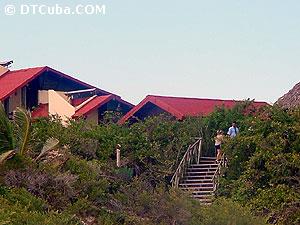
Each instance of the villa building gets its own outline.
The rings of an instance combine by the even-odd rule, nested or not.
[[[129,123],[133,123],[139,120],[143,120],[148,117],[157,115],[162,113],[166,113],[174,117],[175,119],[180,120],[190,116],[205,116],[213,112],[216,107],[220,107],[231,108],[242,101],[229,100],[211,99],[191,98],[179,97],[157,96],[149,95],[137,105],[130,110],[119,122],[119,124],[123,124],[128,121]],[[252,107],[257,108],[268,105],[266,102],[258,102],[256,101],[252,103]]]
[[[98,123],[101,119],[106,111],[116,111],[125,114],[133,108],[133,105],[121,99],[121,97],[83,82],[63,73],[46,66],[42,67],[31,68],[12,71],[0,66],[0,101],[3,103],[6,113],[11,116],[16,108],[21,106],[31,111],[34,118],[39,117],[46,117],[50,115],[59,115],[64,121],[70,118],[83,118]]]
[[[123,124],[126,122],[133,123],[139,120],[143,120],[150,116],[166,113],[174,117],[175,119],[180,120],[190,116],[205,116],[213,112],[216,107],[220,107],[231,108],[242,101],[228,100],[192,98],[159,96],[149,95],[136,106],[125,101],[119,96],[104,90],[98,88],[49,67],[38,67],[11,71],[4,67],[0,66],[0,100],[3,104],[6,112],[11,117],[15,109],[20,106],[32,111],[32,118],[45,117],[52,115],[58,115],[64,122],[71,118],[75,119],[82,118],[95,123],[101,122],[106,111],[118,112],[124,115],[118,123]],[[258,102],[256,101],[251,104],[255,109],[269,104],[265,102]]]

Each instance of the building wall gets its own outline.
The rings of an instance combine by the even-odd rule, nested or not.
[[[21,93],[21,89],[18,89],[16,92],[9,97],[9,112],[13,112],[16,108],[21,106],[22,104]]]
[[[64,100],[68,102],[71,103],[71,101],[69,97],[64,93],[66,92],[56,91],[56,93],[60,95],[63,99],[66,99]]]
[[[91,122],[95,124],[98,124],[98,109],[97,109],[93,111],[87,115],[86,120],[86,121]]]
[[[8,69],[2,66],[0,66],[0,76],[1,76],[10,70],[8,70]]]
[[[68,97],[64,95],[63,94],[62,92],[58,92],[53,90],[41,90],[43,91],[39,91],[39,95],[38,100],[39,104],[48,104],[49,108],[49,114],[52,115],[56,115],[60,116],[63,120],[66,120],[72,117],[72,116],[75,112],[75,107],[74,107],[67,101]]]
[[[49,98],[48,91],[44,90],[39,90],[38,93],[38,104],[48,104],[49,102]]]

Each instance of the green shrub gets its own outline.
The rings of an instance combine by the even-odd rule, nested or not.
[[[31,193],[43,199],[53,207],[56,209],[62,209],[66,207],[75,196],[73,185],[77,178],[67,173],[58,173],[52,174],[44,171],[40,171],[36,169],[27,168],[26,170],[18,170],[16,171],[12,170],[6,173],[5,178],[5,184],[10,187],[24,188]]]
[[[102,167],[102,163],[95,161],[88,161],[75,157],[68,159],[64,169],[68,171],[72,174],[78,176],[76,183],[74,184],[77,190],[80,190],[78,194],[83,198],[88,197],[88,199],[92,201],[96,204],[104,204],[108,198],[108,194],[110,187],[110,180],[106,179],[110,177],[110,174],[106,174],[105,170]]]
[[[19,204],[26,208],[27,210],[32,211],[42,212],[46,212],[48,207],[46,202],[43,200],[34,196],[26,190],[23,188],[16,188],[8,189],[7,187],[1,186],[0,187],[0,195],[1,197],[6,199],[9,203],[14,204]]]
[[[211,206],[205,207],[203,208],[201,213],[203,217],[203,221],[199,224],[204,225],[226,225],[230,224],[231,225],[261,225],[265,224],[262,219],[253,217],[250,212],[247,208],[241,207],[239,204],[227,199],[218,198]]]
[[[7,200],[0,196],[0,220],[2,225],[6,224],[19,225],[23,224],[32,225],[41,224],[54,225],[81,224],[80,222],[76,220],[73,216],[50,211],[49,213],[43,213],[38,211],[34,211],[30,210],[25,206],[17,202],[14,205]]]
[[[300,127],[299,128],[300,121],[299,110],[293,111],[285,111],[274,107],[268,109],[256,117],[248,118],[244,122],[246,128],[237,138],[229,140],[223,147],[229,160],[229,168],[225,169],[224,177],[221,181],[219,195],[229,196],[244,205],[250,206],[255,212],[267,217],[269,222],[273,224],[283,224],[281,225],[297,224],[300,207],[299,199],[300,195],[299,190],[300,184],[299,180],[300,172],[300,157],[299,153]]]
[[[101,210],[97,207],[91,202],[86,198],[79,198],[79,199],[67,208],[66,211],[67,213],[72,215],[76,215],[81,218],[85,218],[90,216],[97,217],[98,217],[99,214]]]

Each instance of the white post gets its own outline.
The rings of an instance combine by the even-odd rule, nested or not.
[[[121,158],[120,160],[121,154],[121,149],[120,151],[121,145],[119,144],[117,144],[116,149],[116,153],[117,163],[117,167],[120,167],[121,165]]]

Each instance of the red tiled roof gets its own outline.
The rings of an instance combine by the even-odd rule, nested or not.
[[[55,70],[49,67],[45,66],[46,67],[40,67],[24,69],[13,71],[9,71],[0,76],[0,101],[4,100],[6,98],[12,94],[18,89],[21,88],[27,84],[35,78],[40,75],[44,72],[46,71],[50,71],[54,73],[67,79],[71,80],[84,86],[87,88],[95,88],[95,87],[79,80],[63,73]],[[102,94],[111,94],[108,92],[97,88],[97,90],[101,91]]]
[[[14,93],[17,89],[22,87],[24,86],[33,79],[44,71],[46,67],[36,67],[38,68],[22,69],[23,70],[9,71],[7,72],[1,76],[0,77],[0,100],[4,100],[7,97]]]
[[[97,96],[95,97],[80,108],[78,109],[72,117],[75,118],[76,118],[87,115],[88,114],[92,111],[98,108],[109,101],[115,97],[114,95],[106,95],[104,96]]]
[[[119,122],[121,124],[125,123],[128,119],[135,115],[143,106],[150,102],[154,104],[165,111],[171,114],[180,120],[187,116],[207,115],[214,111],[215,107],[221,107],[223,106],[227,108],[232,108],[237,103],[242,101],[229,100],[211,99],[190,98],[178,97],[157,96],[149,95],[126,114]],[[264,102],[255,102],[252,104],[256,107],[262,107],[268,104]]]

